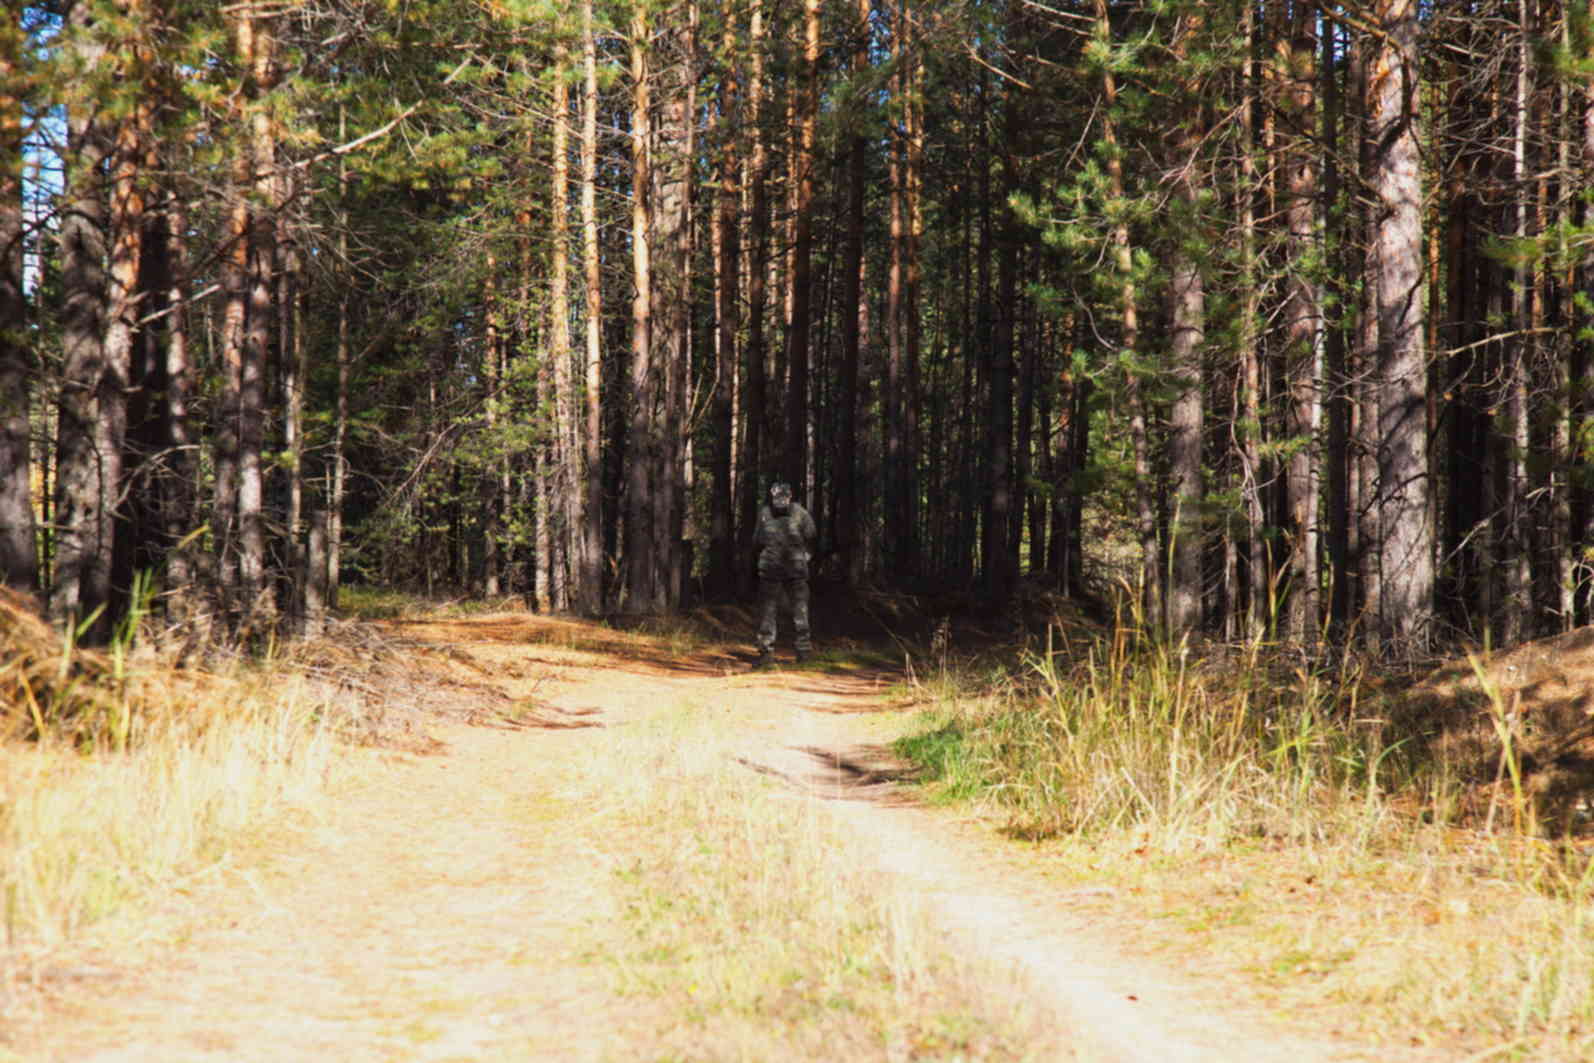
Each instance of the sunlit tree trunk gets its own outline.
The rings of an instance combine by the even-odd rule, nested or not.
[[[1426,366],[1423,338],[1422,187],[1417,134],[1418,72],[1416,50],[1417,12],[1414,0],[1380,0],[1375,12],[1386,37],[1371,49],[1370,108],[1373,166],[1370,176],[1378,212],[1374,233],[1378,334],[1377,395],[1378,477],[1376,505],[1380,515],[1381,598],[1378,630],[1399,652],[1421,651],[1432,637],[1434,572],[1425,392]]]
[[[582,515],[576,538],[576,556],[573,562],[573,604],[584,616],[599,616],[604,608],[603,538],[604,510],[601,462],[602,418],[601,391],[602,351],[602,314],[601,265],[596,199],[597,181],[597,116],[598,104],[595,37],[592,0],[582,0],[583,46],[583,76],[581,144],[581,204],[585,290],[585,341],[581,463]]]
[[[655,610],[660,590],[654,563],[654,541],[662,531],[657,505],[655,476],[659,463],[659,444],[656,418],[657,386],[652,357],[652,230],[649,199],[651,186],[651,99],[648,43],[651,25],[642,5],[634,10],[631,26],[632,126],[632,262],[633,266],[632,357],[629,371],[628,422],[625,494],[624,564],[626,576],[624,609],[633,614]]]
[[[762,0],[751,0],[749,43],[751,56],[747,111],[752,140],[748,168],[749,202],[749,260],[747,272],[747,338],[745,348],[745,401],[743,405],[743,468],[739,506],[744,553],[750,553],[767,463],[765,430],[768,398],[765,324],[769,259],[768,151],[763,130],[765,87],[764,47],[767,39]],[[737,566],[750,591],[753,572],[751,563]]]
[[[337,327],[334,356],[336,377],[334,403],[330,496],[327,503],[329,513],[326,549],[326,606],[336,609],[340,590],[344,507],[348,466],[346,448],[349,418],[349,391],[351,379],[350,316],[350,296],[345,286],[338,294]],[[349,221],[347,207],[349,192],[347,160],[340,157],[338,167],[339,209],[338,253],[340,260],[347,261],[349,254]],[[339,107],[339,142],[347,141],[346,110]]]
[[[505,386],[503,308],[498,286],[499,263],[495,251],[488,249],[486,256],[481,300],[484,325],[481,364],[483,419],[489,440],[497,440]],[[504,458],[489,454],[482,486],[483,592],[490,599],[504,593],[502,577],[504,564],[503,527],[508,501],[501,487],[498,469]],[[553,272],[557,278],[560,269],[556,266]]]
[[[569,295],[569,92],[566,72],[569,65],[567,49],[561,44],[555,48],[555,70],[553,98],[550,281],[550,325],[548,355],[553,364],[554,418],[552,441],[556,472],[555,483],[550,485],[555,494],[543,500],[551,516],[557,519],[556,549],[561,576],[553,593],[553,609],[564,610],[571,605],[567,560],[572,554],[581,507],[572,473],[575,466],[577,443]]]
[[[1239,109],[1242,132],[1239,187],[1236,191],[1240,230],[1240,301],[1237,337],[1241,394],[1237,406],[1240,440],[1241,490],[1246,516],[1244,574],[1234,582],[1245,590],[1247,638],[1259,638],[1271,622],[1271,584],[1262,495],[1263,489],[1261,399],[1262,375],[1258,331],[1260,317],[1255,202],[1258,183],[1254,157],[1255,62],[1248,56],[1254,52],[1255,18],[1253,7],[1247,4],[1242,15],[1242,32],[1247,42],[1247,57],[1244,61],[1242,99]]]
[[[1170,273],[1171,324],[1170,353],[1173,399],[1169,416],[1168,457],[1174,504],[1167,610],[1169,633],[1176,638],[1197,629],[1202,615],[1201,587],[1203,542],[1202,512],[1202,442],[1205,430],[1202,363],[1206,312],[1204,279],[1197,257],[1197,244],[1183,240],[1175,247]],[[1201,84],[1192,77],[1184,84],[1186,113],[1177,126],[1172,142],[1176,193],[1185,210],[1186,225],[1198,226],[1199,194],[1203,184],[1196,155],[1202,141]],[[1183,35],[1173,49],[1176,59],[1184,60],[1188,45]],[[1202,26],[1198,16],[1191,15],[1184,34],[1194,33]]]

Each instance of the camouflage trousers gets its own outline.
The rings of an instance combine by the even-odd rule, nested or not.
[[[764,654],[773,651],[777,633],[777,613],[784,603],[792,614],[796,650],[805,653],[811,650],[809,611],[809,585],[806,577],[789,579],[761,578],[759,586],[759,608],[760,622],[757,634],[757,645]]]

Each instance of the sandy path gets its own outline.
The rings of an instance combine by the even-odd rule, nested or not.
[[[23,1060],[619,1060],[647,1058],[646,1039],[668,1016],[636,1014],[636,1002],[614,1000],[603,972],[582,961],[602,869],[603,830],[571,804],[583,747],[604,741],[605,727],[505,729],[452,726],[435,728],[448,750],[439,756],[373,754],[320,820],[271,852],[233,861],[147,925],[139,941],[105,954],[105,977],[57,979],[45,1019],[10,1035]],[[745,734],[743,763],[823,799],[836,799],[883,874],[924,896],[952,941],[1020,967],[1044,1010],[1057,1016],[1058,1044],[1102,1060],[1309,1060],[1366,1058],[1346,1048],[1281,1034],[1238,1009],[1219,987],[1161,973],[1120,956],[1037,877],[1026,876],[977,833],[907,803],[883,773],[879,745],[891,736],[873,710],[886,676],[837,677],[789,671],[748,675],[728,656],[637,662],[492,641],[468,642],[468,623],[430,634],[452,640],[489,668],[544,676],[535,693],[556,711],[597,713],[565,720],[616,725],[662,699],[688,699],[723,710]],[[525,678],[501,680],[509,694],[522,697],[533,687]]]

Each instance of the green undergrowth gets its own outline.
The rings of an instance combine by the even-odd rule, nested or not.
[[[917,766],[924,793],[933,800],[976,804],[1070,884],[1105,888],[1116,899],[1107,910],[1162,929],[1147,935],[1155,949],[1186,952],[1203,965],[1219,957],[1279,1004],[1325,1008],[1356,1037],[1467,1055],[1478,1051],[1515,1059],[1594,1059],[1594,866],[1585,847],[1534,833],[1509,741],[1504,742],[1486,831],[1457,811],[1478,804],[1478,789],[1402,711],[1397,685],[1377,683],[1349,666],[1320,670],[1252,648],[1200,657],[1125,628],[1068,657],[1038,646],[999,678],[944,668],[923,688],[932,705],[894,751]]]

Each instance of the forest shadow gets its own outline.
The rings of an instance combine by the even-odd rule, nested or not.
[[[1393,733],[1410,735],[1427,745],[1421,755],[1451,766],[1461,786],[1459,815],[1464,824],[1475,825],[1514,799],[1510,768],[1513,759],[1540,830],[1551,836],[1586,836],[1594,833],[1594,652],[1594,627],[1584,627],[1496,652],[1474,651],[1457,657],[1406,683],[1394,682],[1387,703]]]
[[[915,781],[917,769],[896,757],[887,746],[867,745],[844,749],[834,749],[817,746],[788,747],[788,752],[802,754],[790,771],[746,756],[733,757],[736,763],[810,795],[830,800],[861,801],[888,807],[911,807],[921,803],[912,791],[898,784]]]

